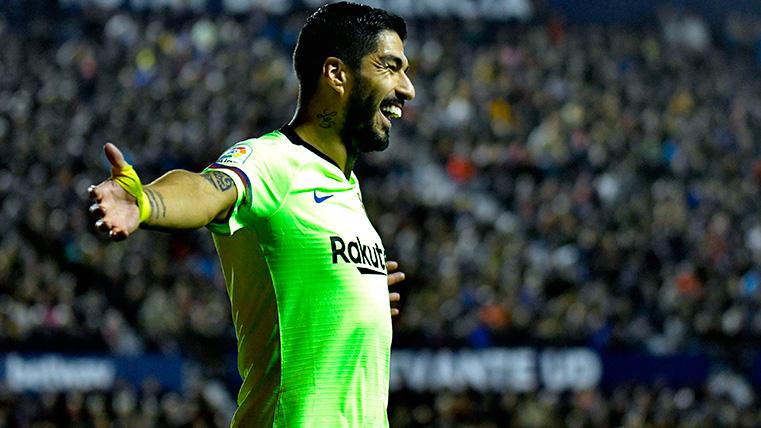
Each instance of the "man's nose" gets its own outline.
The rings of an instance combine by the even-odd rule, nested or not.
[[[414,86],[408,76],[403,72],[401,80],[397,88],[397,93],[404,99],[408,101],[413,99],[415,96],[415,90]]]

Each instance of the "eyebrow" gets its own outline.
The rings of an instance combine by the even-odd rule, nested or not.
[[[389,62],[393,62],[397,68],[402,69],[404,63],[403,59],[397,56],[393,55],[385,55],[380,58],[383,63]],[[404,67],[404,71],[405,71],[409,68],[409,64],[408,63],[407,67]]]

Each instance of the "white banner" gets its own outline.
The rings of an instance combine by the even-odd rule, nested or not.
[[[14,392],[23,391],[45,391],[78,390],[84,391],[95,390],[102,390],[111,388],[115,380],[116,370],[114,363],[104,359],[86,358],[78,358],[74,359],[55,356],[49,356],[28,359],[12,354],[5,359],[5,382],[9,390]]]
[[[392,390],[407,388],[415,392],[444,390],[461,391],[469,388],[480,392],[531,391],[540,388],[556,391],[586,389],[598,385],[602,376],[602,363],[598,355],[592,351],[584,348],[550,349],[540,351],[530,348],[492,348],[480,350],[396,350],[392,352],[390,381]]]

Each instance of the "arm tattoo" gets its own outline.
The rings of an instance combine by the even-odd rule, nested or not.
[[[335,118],[338,112],[333,111],[331,112],[326,109],[321,113],[316,116],[321,120],[319,124],[320,127],[325,129],[332,128],[335,124]]]
[[[157,207],[153,192],[147,189],[143,189],[148,199],[150,206],[150,219],[153,219],[152,220],[156,218],[157,211]]]
[[[216,188],[219,192],[224,192],[232,188],[234,184],[233,180],[230,177],[223,173],[218,171],[210,171],[212,172],[202,174],[204,178]]]
[[[160,192],[156,192],[154,193],[158,196],[159,200],[162,210],[162,217],[165,218],[166,216],[166,207],[163,196]]]
[[[150,217],[154,220],[166,217],[166,207],[163,196],[160,192],[155,191],[148,189],[144,190],[148,197],[151,208],[151,212]]]

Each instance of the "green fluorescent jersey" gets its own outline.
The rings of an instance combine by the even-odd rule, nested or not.
[[[238,409],[231,424],[235,427],[382,427],[388,425],[387,410],[390,349],[392,335],[384,250],[379,236],[368,219],[363,206],[358,182],[353,173],[348,180],[335,163],[299,138],[290,127],[278,131],[234,145],[206,170],[222,171],[233,179],[238,191],[238,199],[228,223],[209,225],[221,262],[231,302],[233,320],[238,340],[238,366],[243,382],[238,398]]]

